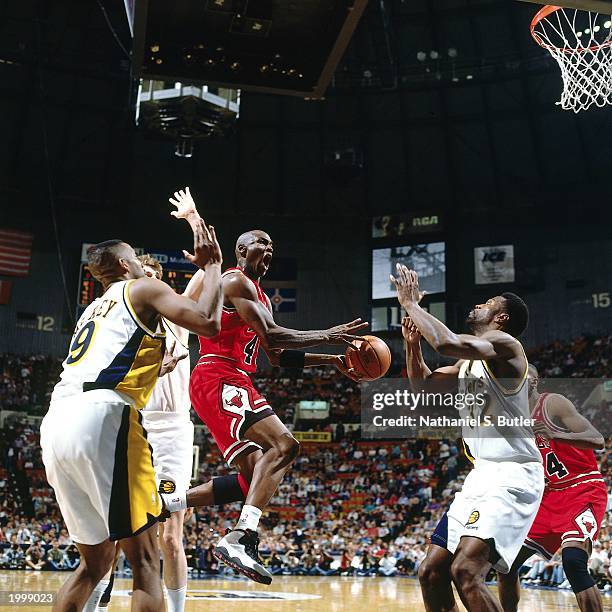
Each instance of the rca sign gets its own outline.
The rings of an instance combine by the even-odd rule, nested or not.
[[[436,226],[440,223],[437,215],[427,216],[413,217],[412,222],[412,227],[427,227]]]

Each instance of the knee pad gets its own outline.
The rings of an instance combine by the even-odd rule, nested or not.
[[[237,474],[218,477],[212,479],[213,487],[213,496],[215,505],[222,505],[239,501],[243,501],[246,499],[246,495],[243,489],[244,484],[246,484],[246,480]],[[240,477],[243,481],[243,485],[241,486]]]
[[[587,552],[581,549],[574,547],[562,548],[562,561],[565,574],[575,594],[579,593],[595,585],[594,581],[590,575],[587,568],[588,556]]]

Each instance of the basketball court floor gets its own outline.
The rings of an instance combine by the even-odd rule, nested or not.
[[[270,588],[244,580],[215,579],[190,581],[185,612],[223,609],[228,612],[241,609],[238,604],[247,602],[249,612],[312,612],[316,611],[385,612],[416,612],[424,610],[417,581],[411,578],[347,577],[301,577],[277,576]],[[0,589],[6,602],[6,591],[33,592],[56,592],[64,580],[68,579],[69,573],[10,571],[1,571],[0,576]],[[537,589],[524,589],[520,608],[521,612],[542,612],[578,609],[572,592]],[[109,611],[129,610],[131,580],[121,579],[115,582],[115,588]],[[15,609],[34,612],[50,608],[44,605],[8,605],[5,609]],[[612,609],[612,597],[607,595],[604,599],[604,608]]]

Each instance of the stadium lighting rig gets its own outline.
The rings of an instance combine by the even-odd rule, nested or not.
[[[150,137],[173,141],[175,145],[175,156],[185,158],[192,157],[196,142],[214,137],[225,137],[232,134],[239,114],[240,98],[240,91],[235,89],[219,88],[212,88],[205,85],[188,85],[178,82],[171,87],[166,83],[149,79],[140,79],[136,108],[136,123]]]

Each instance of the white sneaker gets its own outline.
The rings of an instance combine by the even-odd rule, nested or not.
[[[246,576],[256,582],[268,585],[272,583],[272,576],[263,565],[259,556],[258,549],[259,539],[256,532],[249,530],[233,530],[220,540],[213,553],[215,557],[236,571]]]

